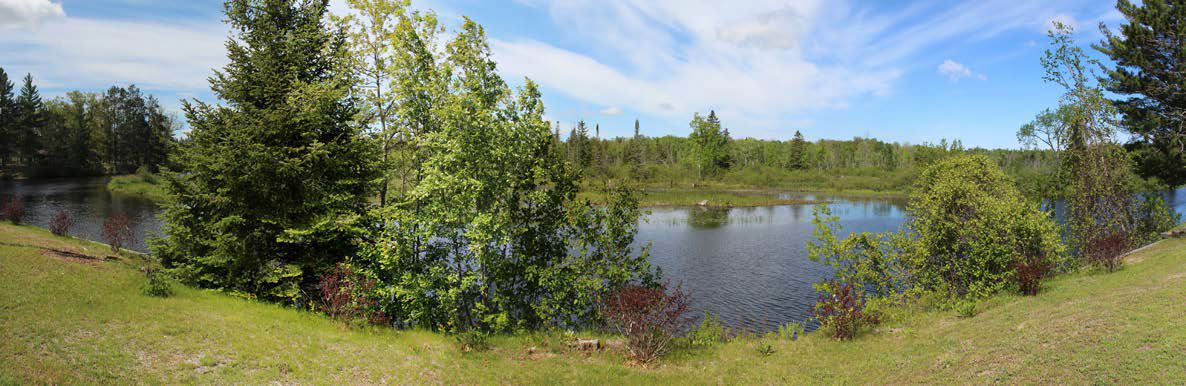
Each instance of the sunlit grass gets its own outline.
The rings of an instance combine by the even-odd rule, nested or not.
[[[495,337],[491,352],[463,353],[450,337],[426,331],[351,327],[311,312],[251,301],[216,292],[181,287],[173,298],[150,298],[139,291],[145,276],[136,269],[149,262],[133,255],[112,259],[106,245],[53,236],[41,229],[0,223],[0,383],[329,383],[430,383],[501,384],[543,383],[622,384],[653,383],[679,384],[958,383],[1174,383],[1186,378],[1186,334],[1186,239],[1168,240],[1137,253],[1119,273],[1073,273],[1050,281],[1038,297],[1002,295],[983,303],[977,316],[961,319],[953,312],[898,310],[888,322],[850,342],[834,342],[815,332],[796,342],[752,335],[708,348],[681,348],[652,368],[628,367],[620,346],[603,353],[583,353],[567,345],[571,338],[560,331]],[[769,344],[773,352],[766,356],[757,349]]]
[[[115,194],[119,194],[139,196],[157,202],[165,202],[169,200],[169,196],[160,178],[151,174],[133,174],[112,177],[107,185],[107,190]]]

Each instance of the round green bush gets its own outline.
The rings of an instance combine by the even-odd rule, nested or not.
[[[918,181],[909,206],[910,228],[918,238],[915,249],[907,258],[920,286],[944,294],[953,299],[983,298],[1000,290],[1012,282],[1015,262],[1039,260],[1054,261],[1065,253],[1057,226],[1047,213],[1040,211],[1034,203],[1027,202],[998,166],[985,156],[966,155],[945,159],[926,169]]]

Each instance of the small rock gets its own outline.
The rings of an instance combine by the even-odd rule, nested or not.
[[[585,351],[601,351],[603,347],[599,339],[587,339],[577,338],[577,339],[574,345],[579,349]]]

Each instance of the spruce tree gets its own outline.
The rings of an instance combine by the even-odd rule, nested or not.
[[[19,95],[15,98],[14,136],[17,146],[17,151],[24,166],[29,167],[35,166],[42,146],[41,132],[46,124],[45,113],[45,106],[35,85],[31,74],[26,74]]]
[[[0,176],[5,173],[10,158],[15,150],[15,141],[9,139],[15,138],[15,101],[13,97],[14,84],[9,80],[7,73],[0,67],[0,138],[5,138],[6,140],[0,142]]]
[[[789,166],[793,169],[805,169],[806,142],[800,132],[796,130],[791,144]]]
[[[246,293],[269,300],[298,301],[303,289],[311,291],[321,273],[353,254],[363,222],[359,220],[379,178],[372,161],[378,157],[372,143],[363,139],[361,128],[352,121],[359,109],[351,94],[352,81],[344,59],[345,35],[326,26],[326,1],[275,0],[267,1],[232,0],[226,3],[225,12],[234,36],[227,41],[229,63],[211,78],[211,88],[223,104],[217,105],[187,100],[183,107],[192,129],[175,161],[180,170],[168,174],[169,188],[174,199],[165,212],[167,238],[154,241],[153,250],[183,279],[195,285]]]

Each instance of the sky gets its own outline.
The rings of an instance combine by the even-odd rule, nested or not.
[[[790,139],[797,130],[810,140],[869,136],[888,141],[917,143],[959,139],[968,147],[1017,148],[1016,129],[1042,110],[1056,105],[1061,92],[1056,85],[1045,83],[1039,59],[1048,45],[1047,31],[1053,19],[1076,27],[1076,39],[1083,47],[1100,40],[1099,23],[1115,26],[1123,20],[1111,1],[1017,0],[946,1],[748,0],[730,1],[668,0],[413,0],[413,7],[434,10],[453,32],[466,16],[486,27],[492,52],[504,79],[516,86],[527,76],[541,85],[549,121],[558,121],[565,132],[578,120],[600,125],[602,137],[631,135],[637,118],[644,136],[687,135],[693,113],[714,110],[735,138]],[[15,79],[29,72],[49,98],[71,90],[100,91],[112,85],[134,84],[159,97],[164,105],[176,111],[184,97],[216,102],[206,79],[226,62],[224,43],[229,33],[222,21],[222,0],[0,0],[0,65]],[[344,0],[331,0],[332,12],[347,12]]]

